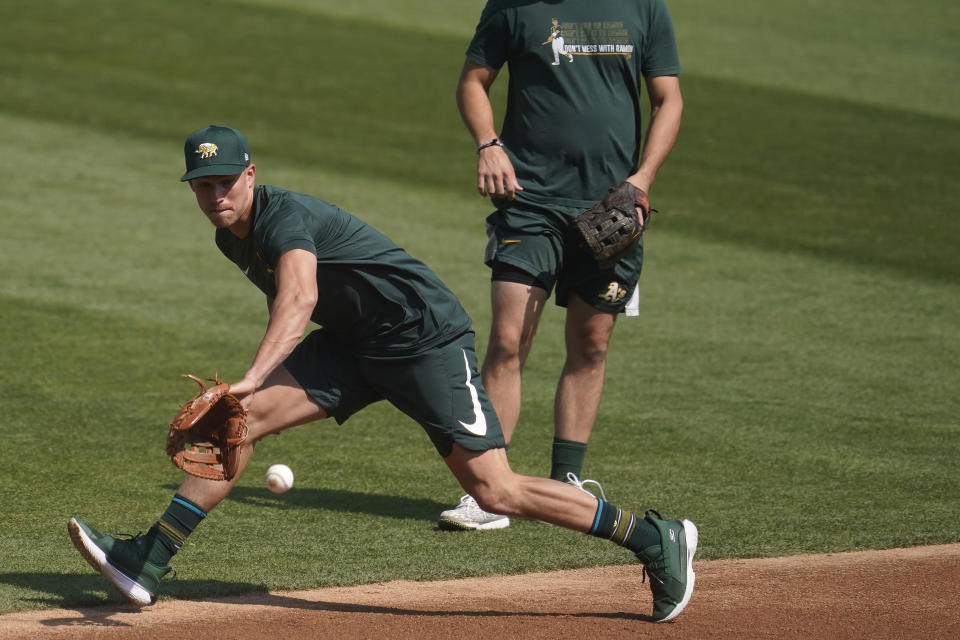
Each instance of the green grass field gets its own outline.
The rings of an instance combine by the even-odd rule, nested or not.
[[[681,137],[652,194],[660,215],[648,234],[641,317],[617,327],[604,401],[585,469],[623,506],[692,518],[701,529],[700,558],[750,557],[957,542],[960,517],[960,278],[957,153],[960,148],[960,9],[929,0],[914,3],[740,0],[732,5],[669,0],[681,46],[686,113]],[[214,248],[211,228],[179,180],[185,134],[213,122],[240,127],[252,142],[259,180],[316,194],[370,221],[436,270],[459,295],[475,320],[482,355],[489,323],[487,270],[480,264],[488,205],[474,194],[474,153],[452,99],[456,79],[481,3],[435,0],[85,1],[31,0],[0,6],[0,369],[0,510],[0,612],[116,602],[118,597],[76,554],[65,532],[74,514],[111,533],[145,531],[165,508],[181,477],[163,453],[166,424],[193,389],[181,372],[238,378],[251,359],[267,319],[263,299]],[[418,426],[388,405],[370,407],[345,425],[313,424],[264,441],[236,491],[193,535],[162,595],[198,598],[247,591],[570,568],[632,561],[626,551],[584,536],[530,522],[479,535],[439,532],[434,518],[460,496],[458,488]],[[526,373],[524,413],[510,453],[515,469],[540,476],[548,471],[553,389],[562,359],[562,314],[548,310]],[[262,473],[273,462],[287,462],[298,476],[294,491],[275,497],[263,488]]]

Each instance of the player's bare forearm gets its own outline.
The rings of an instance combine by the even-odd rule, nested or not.
[[[231,385],[231,390],[238,394],[244,391],[252,392],[259,388],[270,373],[286,359],[296,346],[302,336],[310,317],[313,305],[309,305],[304,299],[290,300],[278,297],[266,331],[251,365],[244,377],[244,381],[249,382],[250,390],[242,387],[238,390],[236,385]]]
[[[647,87],[650,98],[650,117],[637,172],[630,176],[628,181],[648,193],[657,173],[671,152],[678,136],[682,118],[683,100],[679,85],[679,79],[675,76],[664,76],[647,79]]]
[[[308,323],[317,299],[316,274],[316,256],[304,250],[292,250],[281,257],[276,270],[278,292],[276,296],[268,300],[270,317],[266,331],[251,365],[241,381],[231,385],[231,391],[237,395],[246,395],[254,392],[274,369],[281,364],[297,345]]]
[[[497,138],[493,117],[493,111],[489,96],[489,89],[498,74],[497,70],[482,66],[468,59],[464,64],[457,90],[457,103],[462,118],[478,147]],[[501,146],[493,145],[478,151],[477,176],[477,189],[480,194],[503,197],[512,199],[516,191],[523,190],[517,182],[513,165]]]

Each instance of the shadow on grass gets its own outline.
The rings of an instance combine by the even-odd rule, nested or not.
[[[101,576],[94,572],[80,575],[49,573],[0,573],[0,583],[34,591],[40,594],[32,597],[25,595],[18,600],[34,609],[53,608],[63,608],[81,610],[87,607],[108,607],[104,612],[130,612],[140,609],[136,605],[130,604]],[[266,595],[266,586],[249,583],[231,583],[209,580],[178,580],[174,578],[163,582],[163,595],[184,598],[206,593],[215,595],[219,598],[235,595],[262,592]],[[73,619],[68,624],[84,624],[81,620]],[[106,620],[105,625],[112,624]]]
[[[566,617],[595,618],[653,621],[648,615],[624,612],[573,613],[566,611],[434,610],[336,602],[315,601],[268,593],[263,585],[214,581],[174,579],[163,583],[164,596],[202,602],[216,602],[276,607],[312,611],[409,616],[450,616],[474,618],[495,617]],[[110,618],[116,614],[138,612],[141,608],[128,603],[98,575],[68,575],[49,573],[0,573],[0,582],[23,588],[28,588],[43,594],[33,598],[23,598],[23,602],[34,604],[36,609],[50,608],[75,610],[79,615],[40,620],[41,625],[52,627],[132,627],[136,625]],[[205,593],[214,594],[203,598],[196,595]],[[109,592],[109,596],[102,595],[106,588]]]
[[[451,508],[454,500],[444,503],[431,500],[330,489],[305,489],[295,488],[285,494],[275,495],[262,488],[235,487],[227,499],[243,504],[283,509],[317,508],[339,512],[435,522],[442,510]],[[177,489],[177,485],[166,485],[174,493]]]

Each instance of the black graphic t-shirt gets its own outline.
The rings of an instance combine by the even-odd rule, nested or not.
[[[510,74],[507,104],[501,135],[525,191],[517,193],[518,201],[586,207],[600,199],[611,185],[618,184],[634,171],[638,163],[642,125],[640,96],[644,78],[679,74],[681,70],[672,22],[663,0],[562,0],[555,2],[520,0],[488,0],[466,55],[472,61],[497,70],[507,63]],[[543,45],[545,31],[550,34],[554,17],[562,30],[565,51],[575,59],[555,66],[552,47]]]

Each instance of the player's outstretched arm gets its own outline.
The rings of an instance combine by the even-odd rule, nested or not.
[[[243,378],[230,386],[231,392],[240,397],[250,394],[257,390],[272,371],[291,353],[303,334],[318,298],[316,279],[316,256],[308,251],[300,249],[294,249],[281,256],[276,267],[275,276],[277,281],[278,293],[271,301],[269,323],[253,362]]]

